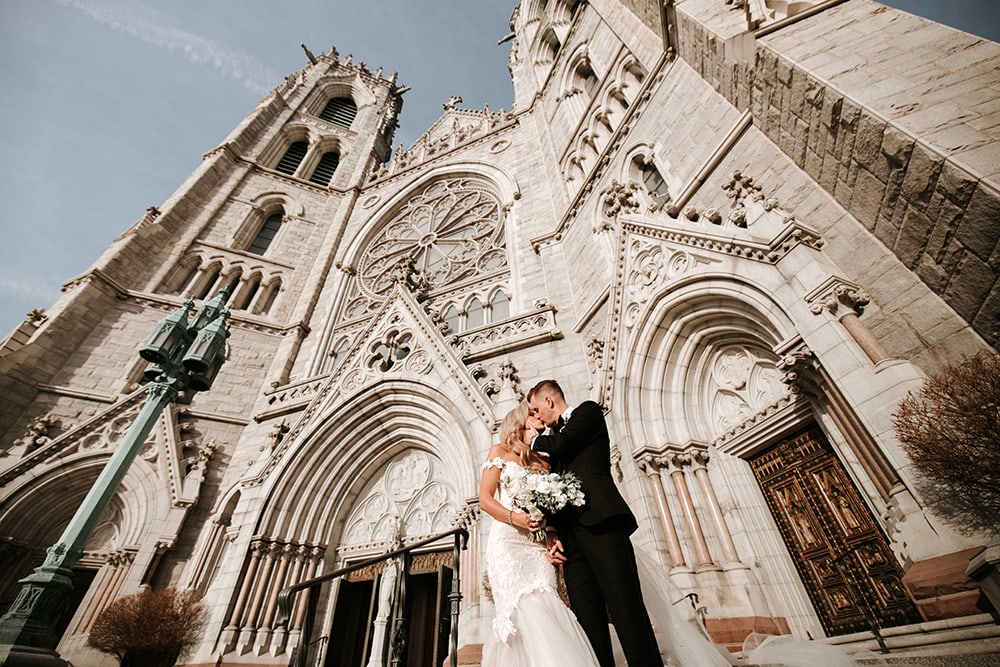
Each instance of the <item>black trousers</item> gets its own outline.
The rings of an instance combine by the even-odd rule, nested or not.
[[[629,667],[662,667],[662,661],[648,614],[642,597],[634,552],[628,533],[619,526],[608,526],[606,522],[596,527],[588,527],[577,524],[561,527],[560,536],[566,550],[567,561],[564,565],[564,575],[572,609],[592,644],[602,667],[614,667],[613,650],[608,624],[609,617],[614,626],[628,663]]]

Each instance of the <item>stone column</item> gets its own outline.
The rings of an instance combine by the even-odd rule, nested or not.
[[[696,512],[688,484],[682,466],[690,464],[691,457],[687,455],[671,455],[668,460],[671,478],[674,484],[678,499],[681,504],[686,522],[693,539],[698,568],[713,564],[706,540]]]
[[[890,357],[879,341],[860,319],[865,306],[870,302],[870,296],[858,286],[848,281],[831,277],[806,296],[811,312],[818,315],[826,311],[838,319],[844,328],[875,365]]]
[[[260,540],[255,540],[251,545],[251,558],[244,576],[242,579],[241,586],[239,593],[228,623],[228,629],[237,629],[240,625],[240,623],[246,603],[259,561],[262,544]]]
[[[640,460],[639,464],[648,477],[655,501],[666,540],[672,568],[687,568],[680,542],[667,500],[660,472],[660,462],[659,457],[646,456]]]
[[[739,557],[729,529],[719,503],[707,470],[708,452],[700,452],[693,457],[693,472],[707,501],[709,510],[721,544],[725,561],[729,563],[739,563]]]

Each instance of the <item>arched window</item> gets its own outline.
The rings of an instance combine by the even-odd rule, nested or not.
[[[261,276],[255,273],[250,279],[245,282],[233,298],[231,307],[235,310],[248,310],[260,288],[261,282]]]
[[[460,316],[457,308],[453,305],[449,305],[444,311],[442,316],[445,323],[446,327],[443,333],[445,336],[452,335],[458,332],[460,327]]]
[[[283,213],[275,213],[267,218],[251,244],[247,249],[247,252],[259,255],[263,255],[270,245],[279,230],[282,223],[283,217]]]
[[[313,183],[323,186],[329,185],[339,163],[339,153],[335,151],[330,151],[323,154],[309,179]]]
[[[560,42],[554,31],[550,29],[543,36],[540,45],[538,56],[538,64],[546,64],[553,63],[556,59],[559,50],[561,46]]]
[[[510,315],[510,309],[509,300],[506,294],[501,290],[497,290],[492,297],[490,301],[491,318],[491,322],[498,322],[507,319]]]
[[[283,156],[275,167],[276,171],[290,175],[294,175],[298,167],[305,156],[308,149],[308,141],[296,141],[290,145]]]
[[[280,279],[272,279],[268,284],[264,286],[264,292],[258,300],[253,309],[254,313],[262,314],[266,315],[270,312],[281,289],[281,283]]]
[[[653,163],[642,164],[642,177],[643,183],[647,191],[653,200],[656,206],[663,206],[671,201],[671,197],[669,193],[668,187],[662,175]]]
[[[193,290],[195,298],[200,299],[205,299],[217,282],[221,274],[222,267],[218,264],[213,264],[204,274],[202,279]]]
[[[588,97],[592,97],[596,92],[599,85],[599,81],[590,64],[585,58],[578,65],[574,73],[576,86],[585,92]]]
[[[357,114],[357,107],[353,99],[346,97],[337,97],[329,100],[324,108],[319,115],[320,118],[336,125],[349,128]]]
[[[482,326],[485,322],[485,314],[483,306],[478,298],[473,297],[466,308],[466,329],[473,329]]]

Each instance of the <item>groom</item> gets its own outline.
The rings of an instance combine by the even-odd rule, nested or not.
[[[602,667],[614,667],[613,651],[608,622],[610,616],[630,667],[663,666],[649,617],[642,598],[634,552],[629,536],[637,527],[636,519],[617,488],[611,474],[609,433],[601,407],[595,401],[586,401],[574,407],[568,406],[558,382],[544,379],[528,392],[531,414],[525,439],[534,450],[548,455],[554,471],[574,473],[580,480],[586,502],[583,508],[553,517],[559,537],[549,534],[550,560],[564,563],[564,573],[571,607],[589,639]]]

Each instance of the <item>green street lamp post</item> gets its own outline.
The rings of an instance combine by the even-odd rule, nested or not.
[[[20,582],[22,587],[7,613],[0,618],[0,667],[55,665],[67,665],[54,650],[59,638],[53,633],[52,624],[66,595],[71,589],[72,568],[82,555],[84,545],[105,508],[117,490],[128,469],[163,409],[183,391],[186,399],[195,392],[209,390],[225,358],[229,311],[225,304],[229,294],[228,286],[199,309],[192,322],[189,317],[194,301],[189,298],[180,308],[164,318],[140,350],[138,355],[150,362],[143,375],[149,381],[146,402],[65,529],[57,543],[49,547],[44,562]]]

